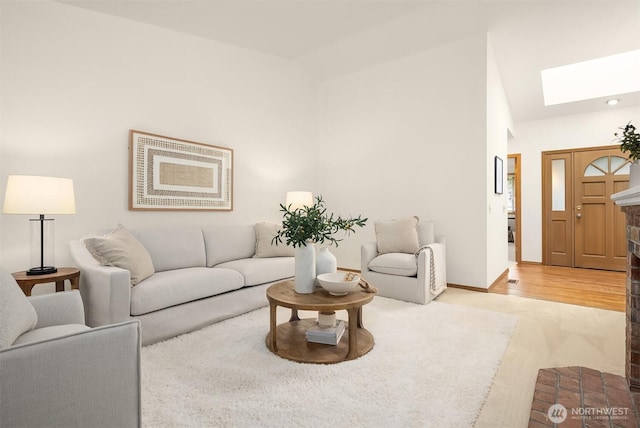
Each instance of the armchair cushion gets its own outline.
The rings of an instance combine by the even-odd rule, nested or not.
[[[147,278],[155,272],[152,260],[148,252],[142,244],[122,225],[118,225],[116,229],[109,234],[102,237],[96,237],[88,238],[84,240],[86,246],[89,251],[102,265],[119,267],[128,270],[131,275],[131,285],[134,285]]]
[[[407,253],[412,254],[416,252],[420,246],[419,244],[417,228],[418,221],[417,217],[407,217],[385,222],[376,222],[375,225],[377,248],[379,254],[392,253]]]
[[[0,349],[6,348],[12,345],[16,339],[24,333],[33,329],[37,322],[37,315],[34,308],[18,285],[13,276],[5,272],[0,272]]]
[[[414,254],[398,253],[387,253],[375,257],[368,265],[369,269],[375,272],[386,274],[410,277],[415,277],[417,274],[417,259]]]

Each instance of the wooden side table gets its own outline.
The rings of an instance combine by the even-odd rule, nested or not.
[[[64,281],[69,280],[72,289],[78,289],[79,287],[80,270],[76,268],[65,267],[57,269],[59,270],[55,273],[42,275],[27,275],[25,271],[11,273],[22,290],[27,296],[31,296],[32,289],[36,284],[50,283],[55,282],[56,286],[56,292],[64,291]]]

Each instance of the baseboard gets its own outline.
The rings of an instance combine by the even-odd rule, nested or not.
[[[490,289],[477,287],[448,283],[447,286],[453,288],[463,289],[471,291],[478,292],[488,293]]]
[[[494,287],[498,285],[508,286],[508,279],[509,269],[507,268],[489,287],[486,292],[488,292]]]
[[[448,283],[448,287],[463,289],[478,292],[488,293],[491,289],[497,285],[507,284],[508,278],[509,269],[506,269],[488,288],[484,288],[471,286],[461,285]]]
[[[360,273],[362,271],[359,269],[345,268],[341,267],[337,267],[337,270],[342,271],[352,272],[356,273]]]
[[[519,264],[517,265],[540,265],[544,264],[542,262],[526,261],[521,261],[517,263]]]

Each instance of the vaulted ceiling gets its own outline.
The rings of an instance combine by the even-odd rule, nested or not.
[[[639,92],[616,95],[622,101],[615,107],[606,106],[604,98],[544,107],[540,71],[544,69],[640,49],[640,0],[623,1],[613,0],[578,1],[574,0],[506,1],[477,0],[473,1],[386,0],[57,0],[79,7],[299,61],[320,80],[329,79],[383,62],[409,55],[480,32],[488,32],[515,122],[564,115],[640,105]]]

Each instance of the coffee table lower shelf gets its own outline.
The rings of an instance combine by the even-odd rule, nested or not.
[[[272,349],[271,333],[267,334],[265,341],[267,348],[282,358],[298,362],[308,363],[331,364],[357,358],[367,353],[373,348],[374,340],[370,332],[363,328],[356,328],[357,340],[357,350],[349,356],[349,330],[348,326],[338,345],[330,345],[307,342],[306,337],[306,332],[308,328],[315,324],[315,319],[303,319],[279,324],[276,329],[277,350]]]

